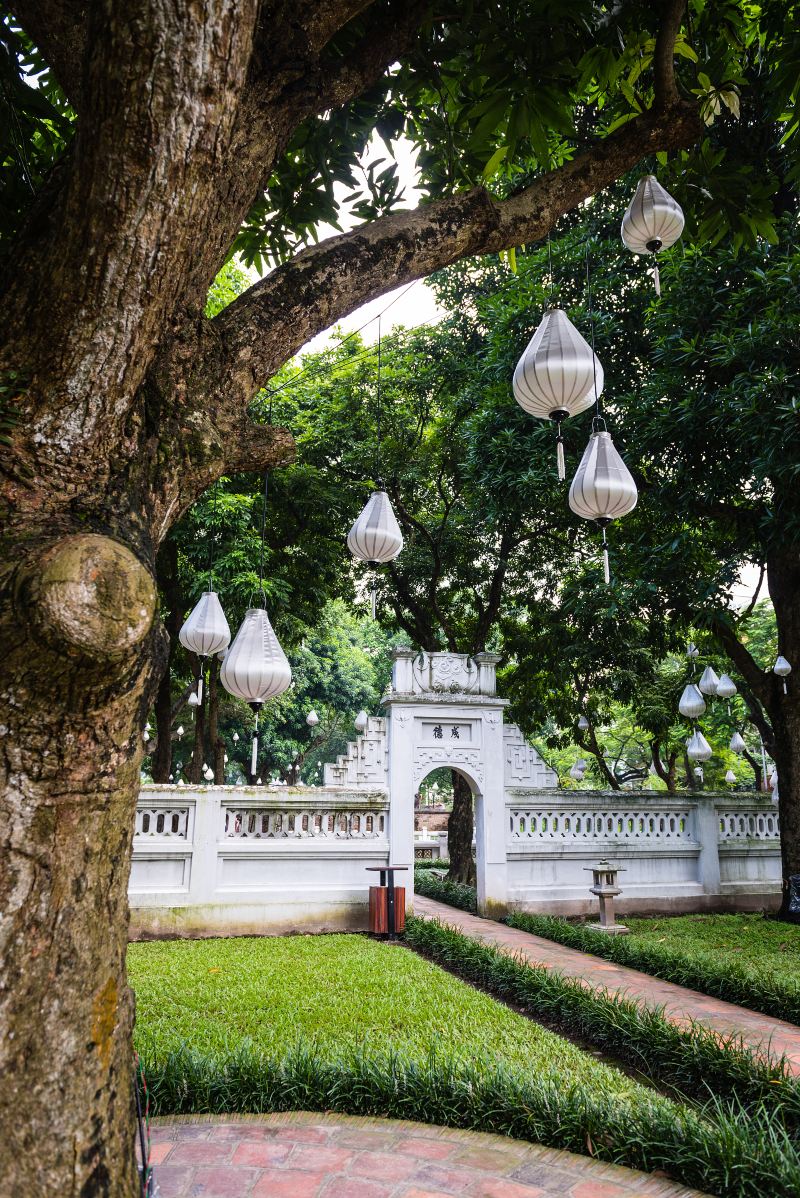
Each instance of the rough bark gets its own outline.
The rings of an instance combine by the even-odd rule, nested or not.
[[[448,879],[454,881],[474,886],[476,882],[476,867],[472,851],[472,843],[474,827],[474,808],[472,791],[468,782],[458,771],[452,769],[453,797],[453,807],[448,822],[448,851],[449,863]]]
[[[220,663],[216,656],[211,662],[208,673],[208,737],[212,759],[210,765],[214,772],[214,783],[219,786],[225,783],[224,769],[225,744],[219,733],[219,706],[220,690],[219,677]]]
[[[763,687],[759,696],[767,711],[774,736],[770,752],[777,767],[782,854],[783,890],[781,916],[800,923],[800,915],[789,916],[789,877],[800,874],[800,681],[800,553],[797,546],[787,546],[773,552],[768,556],[767,573],[769,592],[774,606],[779,632],[779,651],[798,671],[787,678],[785,694],[783,680],[771,672],[765,673]]]

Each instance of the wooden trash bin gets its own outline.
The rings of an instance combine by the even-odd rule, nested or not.
[[[380,872],[380,884],[369,888],[369,933],[375,937],[393,938],[403,933],[405,928],[405,887],[394,886],[394,872],[398,869],[404,870],[408,867],[367,867],[369,872]]]

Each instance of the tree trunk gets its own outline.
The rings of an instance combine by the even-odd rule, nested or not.
[[[219,712],[219,679],[220,663],[218,658],[214,657],[209,668],[208,687],[208,715],[209,741],[213,761],[214,781],[215,785],[223,785],[225,781],[224,766],[225,744],[219,734],[218,722]]]
[[[448,822],[448,853],[450,864],[448,874],[448,879],[474,886],[476,882],[476,868],[472,853],[473,825],[473,797],[469,782],[458,772],[452,769],[453,795],[453,807]]]
[[[754,775],[754,787],[757,793],[762,793],[764,780],[761,773],[763,773],[761,764],[749,751],[744,750],[742,755],[752,768]]]
[[[0,1126],[0,1170],[5,1194],[25,1196],[133,1195],[136,1191],[131,1033],[134,1009],[126,978],[127,888],[142,748],[142,728],[163,659],[159,634],[151,628],[156,603],[153,579],[128,550],[104,536],[80,535],[61,541],[15,574],[17,606],[5,610],[0,629],[6,650],[0,663],[0,780],[3,784],[0,818],[0,952],[4,979],[0,991]],[[37,628],[37,636],[25,634],[25,618]]]
[[[786,679],[786,694],[783,679],[770,672],[768,679],[766,698],[761,702],[766,707],[773,733],[772,756],[777,770],[781,835],[783,882],[781,916],[800,923],[800,914],[789,912],[789,878],[800,873],[800,554],[794,546],[787,551],[775,552],[768,557],[768,584],[775,611],[779,635],[779,653],[785,657],[796,671]]]
[[[156,746],[151,758],[153,782],[167,783],[172,772],[172,703],[171,692],[172,670],[178,644],[178,636],[183,620],[183,604],[178,574],[177,545],[171,537],[162,546],[157,557],[156,573],[164,611],[164,626],[169,638],[168,660],[158,688],[155,705]]]

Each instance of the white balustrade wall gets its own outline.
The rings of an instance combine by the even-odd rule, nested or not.
[[[184,787],[147,785],[142,790],[136,818],[129,896],[133,936],[273,933],[300,930],[360,930],[367,926],[369,875],[366,867],[388,864],[388,799],[385,791],[357,792],[344,788]]]
[[[618,910],[654,914],[663,911],[737,910],[777,905],[781,876],[778,810],[769,798],[712,793],[665,797],[664,792],[631,792],[619,795],[606,792],[506,789],[508,882],[509,907],[574,916],[596,911],[596,901],[589,896],[590,867],[601,858],[610,859],[622,869],[618,880],[623,892],[617,903]]]

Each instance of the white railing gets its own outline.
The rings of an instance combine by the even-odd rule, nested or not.
[[[508,810],[511,842],[579,842],[611,841],[618,843],[693,841],[691,811],[686,807],[675,809],[663,809],[646,807],[617,810],[597,810],[575,807],[512,807]]]
[[[326,838],[335,840],[380,839],[386,835],[386,814],[362,809],[343,811],[333,806],[299,811],[292,809],[270,809],[263,807],[245,807],[225,805],[223,831],[224,837],[240,839],[299,838]]]
[[[136,816],[129,896],[134,934],[182,931],[192,935],[220,932],[310,931],[358,929],[366,926],[371,866],[385,866],[389,861],[388,802],[385,791],[314,788],[212,787],[195,788],[153,785],[143,788]]]
[[[719,824],[719,839],[724,842],[745,840],[766,841],[779,841],[780,832],[779,819],[777,810],[768,811],[762,810],[727,810],[718,808]]]

